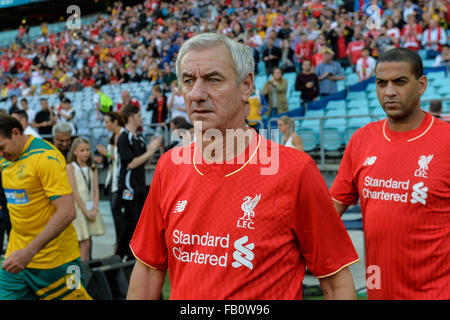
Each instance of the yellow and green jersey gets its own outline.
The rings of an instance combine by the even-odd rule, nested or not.
[[[19,158],[12,162],[0,157],[0,168],[2,176],[2,182],[7,202],[12,228],[6,253],[6,257],[13,252],[24,248],[42,231],[56,211],[52,201],[62,196],[72,193],[66,170],[66,163],[62,154],[51,144],[41,139],[30,137],[25,145]],[[75,259],[80,256],[79,247],[75,230],[72,223],[34,256],[28,267],[42,269],[54,268]]]

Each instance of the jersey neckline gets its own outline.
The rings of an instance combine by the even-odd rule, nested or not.
[[[434,123],[434,117],[428,113],[423,111],[425,115],[419,127],[413,130],[405,131],[392,131],[389,127],[387,118],[383,121],[382,130],[384,138],[391,143],[394,139],[396,141],[401,140],[399,141],[411,142],[416,140],[422,137],[430,130]]]
[[[250,162],[254,163],[256,159],[257,155],[261,142],[261,136],[251,127],[252,137],[250,142],[246,149],[239,155],[231,159],[221,162],[207,163],[203,158],[201,154],[198,149],[198,141],[194,142],[194,148],[192,158],[192,164],[195,170],[199,175],[204,176],[208,174],[213,172],[217,172],[221,176],[226,178],[231,176],[239,172],[245,168]],[[245,157],[243,160],[242,157],[245,153]]]

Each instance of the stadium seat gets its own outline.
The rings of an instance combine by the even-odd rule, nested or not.
[[[348,75],[345,78],[345,82],[347,86],[355,84],[359,82],[358,75],[357,77],[356,73],[352,73]]]
[[[450,77],[446,77],[448,78],[444,78],[437,80],[439,81],[432,81],[431,83],[431,87],[432,87],[436,90],[441,87],[443,87],[450,88]],[[449,90],[450,92],[450,89],[448,89]]]
[[[368,107],[371,108],[369,109],[376,108],[380,107],[380,102],[379,104],[378,98],[373,99],[369,100],[368,105]]]
[[[445,98],[450,97],[450,87],[444,86],[441,87],[435,92],[443,98]]]
[[[301,138],[303,143],[304,149],[304,151],[311,151],[317,148],[319,144],[319,140],[317,134],[311,129],[306,128],[302,128],[298,130],[297,131],[297,132]]]
[[[442,113],[450,113],[450,100],[448,101],[443,101],[442,106]]]
[[[426,75],[428,79],[434,82],[437,80],[438,81],[446,78],[446,76],[445,71],[439,71],[435,72],[428,72]]]
[[[346,101],[344,100],[330,100],[327,102],[326,109],[330,110],[333,109],[344,109],[345,111],[346,105]]]
[[[347,104],[347,109],[357,108],[364,107],[368,107],[368,100],[364,98],[362,99],[350,100]]]
[[[300,125],[301,130],[306,129],[310,129],[314,131],[316,133],[318,133],[320,129],[320,120],[318,119],[306,119],[302,121],[301,126]]]
[[[342,108],[338,109],[327,109],[329,108],[325,109],[325,115],[328,116],[343,116],[347,115],[346,109]]]
[[[357,117],[353,118],[350,118],[348,121],[347,127],[362,127],[366,125],[372,121],[370,117]]]
[[[260,91],[262,90],[264,85],[267,80],[267,76],[265,75],[257,75],[255,78],[255,88]]]
[[[367,98],[366,95],[365,91],[350,91],[349,93],[348,91],[347,98],[346,96],[347,101],[365,99]]]
[[[344,133],[344,142],[346,146],[349,142],[352,136],[359,128],[360,127],[351,127],[347,126]]]
[[[434,64],[434,59],[423,59],[423,67],[426,68],[432,68]]]
[[[368,91],[367,94],[367,99],[371,100],[373,99],[377,99],[377,94],[376,90],[371,90],[373,91]]]
[[[323,130],[323,141],[324,149],[327,151],[335,151],[340,149],[344,143],[343,137],[341,132],[336,128],[325,127]]]
[[[376,84],[373,82],[372,82],[368,84],[365,91],[368,93],[372,91],[376,91]]]
[[[441,98],[440,94],[439,94],[431,87],[429,87],[421,97],[421,100],[430,100],[439,99]]]
[[[367,105],[361,105],[360,107],[356,108],[352,108],[348,110],[347,115],[356,115],[365,114],[369,114],[369,109]]]
[[[336,129],[341,133],[343,133],[345,129],[346,125],[346,119],[344,118],[332,118],[330,119],[325,119],[324,122],[323,127],[326,128],[332,128]]]
[[[423,61],[424,60],[426,59],[426,51],[425,49],[421,49],[417,52]]]
[[[337,83],[337,90],[340,91],[344,90],[346,89],[345,80],[338,80]]]
[[[308,110],[306,114],[305,113],[305,117],[320,117],[324,116],[324,110]]]

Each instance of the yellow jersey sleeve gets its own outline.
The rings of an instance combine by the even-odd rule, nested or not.
[[[66,169],[66,162],[62,154],[54,149],[52,150],[48,150],[40,156],[38,161],[36,164],[36,173],[39,177],[46,196],[52,201],[63,195],[71,194],[72,190],[69,181]]]

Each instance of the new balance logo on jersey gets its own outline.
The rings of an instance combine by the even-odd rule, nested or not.
[[[413,185],[413,191],[411,195],[412,199],[411,198],[411,203],[418,203],[418,202],[424,205],[426,205],[426,203],[428,187],[425,187],[423,182],[419,182],[419,183]]]
[[[231,264],[235,268],[239,268],[240,266],[244,266],[250,269],[254,269],[253,268],[252,260],[254,259],[254,255],[252,251],[255,248],[254,243],[245,244],[248,242],[248,238],[249,237],[245,236],[234,242],[234,248],[237,250],[233,252],[233,258],[236,260]]]
[[[257,195],[253,198],[249,196],[244,197],[243,201],[244,201],[241,206],[241,208],[244,212],[243,216],[237,220],[237,227],[243,228],[254,229],[254,222],[251,220],[254,218],[255,214],[254,210],[261,198],[261,194]]]
[[[184,211],[187,204],[187,200],[181,200],[177,202],[174,210],[174,213],[180,213]]]
[[[419,169],[416,170],[414,174],[417,177],[428,178],[428,174],[427,172],[429,168],[428,166],[432,159],[433,159],[433,155],[427,155],[429,156],[421,155],[419,158],[418,162],[419,166]]]
[[[374,164],[377,158],[376,156],[371,156],[367,157],[363,165],[364,166],[369,166]]]

